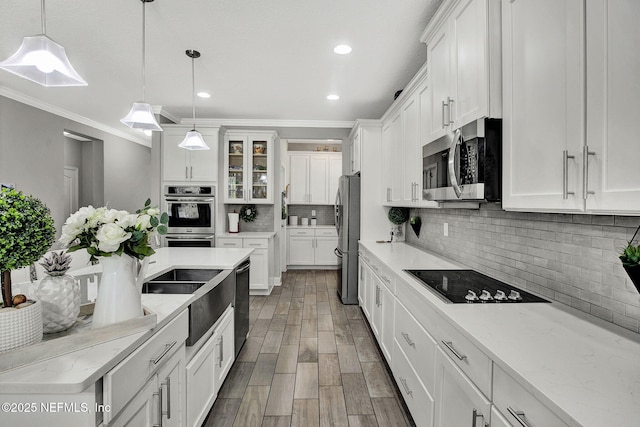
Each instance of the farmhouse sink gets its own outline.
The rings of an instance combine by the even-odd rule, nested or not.
[[[142,293],[171,294],[189,294],[193,293],[219,274],[223,270],[215,269],[195,269],[177,268],[168,271],[153,279],[143,284]]]

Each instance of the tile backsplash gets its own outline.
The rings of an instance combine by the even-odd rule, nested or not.
[[[411,209],[411,216],[421,216],[422,227],[418,238],[409,226],[406,235],[407,243],[444,255],[492,277],[535,292],[638,333],[640,322],[640,297],[617,257],[640,223],[640,217],[507,212],[501,209],[499,204],[483,204],[479,210],[456,209]],[[448,238],[443,235],[444,223],[448,223]]]
[[[265,205],[257,204],[256,206],[258,214],[257,215],[253,222],[246,222],[240,219],[240,232],[269,232],[274,231],[274,205]],[[228,218],[226,214],[232,212],[240,212],[240,210],[243,205],[236,205],[226,204],[225,209],[224,228],[223,232],[228,232],[229,228],[228,223]]]
[[[334,214],[334,206],[330,205],[288,205],[287,208],[288,215],[294,215],[298,216],[298,223],[300,223],[300,218],[305,217],[311,219],[311,210],[316,210],[317,225],[335,225]]]

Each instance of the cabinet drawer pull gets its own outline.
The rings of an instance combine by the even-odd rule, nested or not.
[[[380,274],[381,277],[384,282],[389,286],[391,285],[391,280],[386,276],[382,274]]]
[[[166,377],[166,381],[160,385],[166,385],[167,389],[166,398],[167,406],[167,410],[163,413],[167,415],[167,419],[171,419],[171,384],[170,377]]]
[[[177,344],[177,341],[173,341],[171,344],[167,344],[165,345],[165,349],[154,359],[149,360],[155,365],[158,364],[163,357]]]
[[[222,336],[219,339],[219,367],[222,367],[223,363],[224,353],[223,345],[224,347],[224,340]]]
[[[162,427],[163,421],[162,423],[163,418],[162,399],[163,401],[162,385],[158,390],[158,392],[154,392],[152,396],[158,396],[158,410],[157,414],[158,418],[158,422],[157,424],[153,424],[153,427]]]
[[[405,389],[406,394],[412,397],[413,397],[412,392],[413,391],[409,389],[406,378],[400,377],[401,384],[402,384],[404,389]]]
[[[510,407],[506,408],[510,414],[515,418],[522,427],[530,427],[530,425],[522,418],[525,417],[525,413],[523,411],[519,411],[515,410]]]
[[[475,407],[472,412],[472,427],[476,427],[476,421],[478,417],[481,417],[483,420],[484,422],[484,417],[482,413],[479,413],[477,409]],[[484,425],[487,426],[489,425],[485,423]]]
[[[229,243],[227,242],[222,245],[227,246],[237,246],[237,244],[235,243]]]
[[[462,355],[456,351],[453,345],[452,341],[446,341],[442,340],[441,342],[461,361],[467,359],[467,357],[466,355]]]
[[[250,243],[249,246],[262,246],[262,244],[260,243]]]
[[[401,334],[407,342],[409,346],[413,347],[414,348],[416,347],[415,344],[410,338],[408,333],[402,332]]]

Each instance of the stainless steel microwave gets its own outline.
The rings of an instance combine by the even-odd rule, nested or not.
[[[495,202],[501,200],[502,144],[502,119],[482,119],[471,123],[456,131],[428,144],[423,147],[423,199],[434,201],[482,201]]]

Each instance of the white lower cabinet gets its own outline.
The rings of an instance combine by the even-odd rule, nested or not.
[[[466,375],[458,367],[442,349],[438,349],[436,371],[436,418],[435,427],[484,427],[490,425],[490,413],[491,403]]]
[[[185,408],[185,341],[188,335],[188,311],[185,310],[103,377],[104,403],[112,409],[104,414],[104,422],[110,426],[130,426],[160,424],[167,426],[184,426]],[[152,421],[147,423],[143,420]]]
[[[565,423],[554,414],[533,395],[518,383],[502,369],[497,364],[494,368],[493,378],[494,396],[493,401],[496,407],[504,416],[509,422],[515,426],[522,426],[567,427],[569,425]]]
[[[288,255],[288,265],[295,266],[334,266],[338,265],[338,258],[334,252],[338,245],[337,231],[333,228],[288,228],[288,243],[287,247]]]
[[[215,246],[223,248],[249,248],[254,250],[250,257],[251,266],[250,267],[250,292],[256,292],[256,294],[263,295],[269,293],[273,285],[270,276],[270,266],[273,256],[273,237],[244,237],[242,233],[232,235],[225,233],[224,237],[217,237]]]
[[[359,303],[367,319],[372,323],[372,316],[373,288],[373,284],[372,280],[373,272],[362,255],[359,258],[359,262],[358,295]]]
[[[190,427],[198,427],[203,423],[217,396],[218,392],[234,361],[234,345],[233,308],[229,307],[218,321],[210,337],[186,366],[187,408],[187,416],[186,425]]]
[[[397,341],[394,341],[395,346],[393,364],[392,368],[395,380],[417,426],[433,427],[435,401],[421,381]]]

